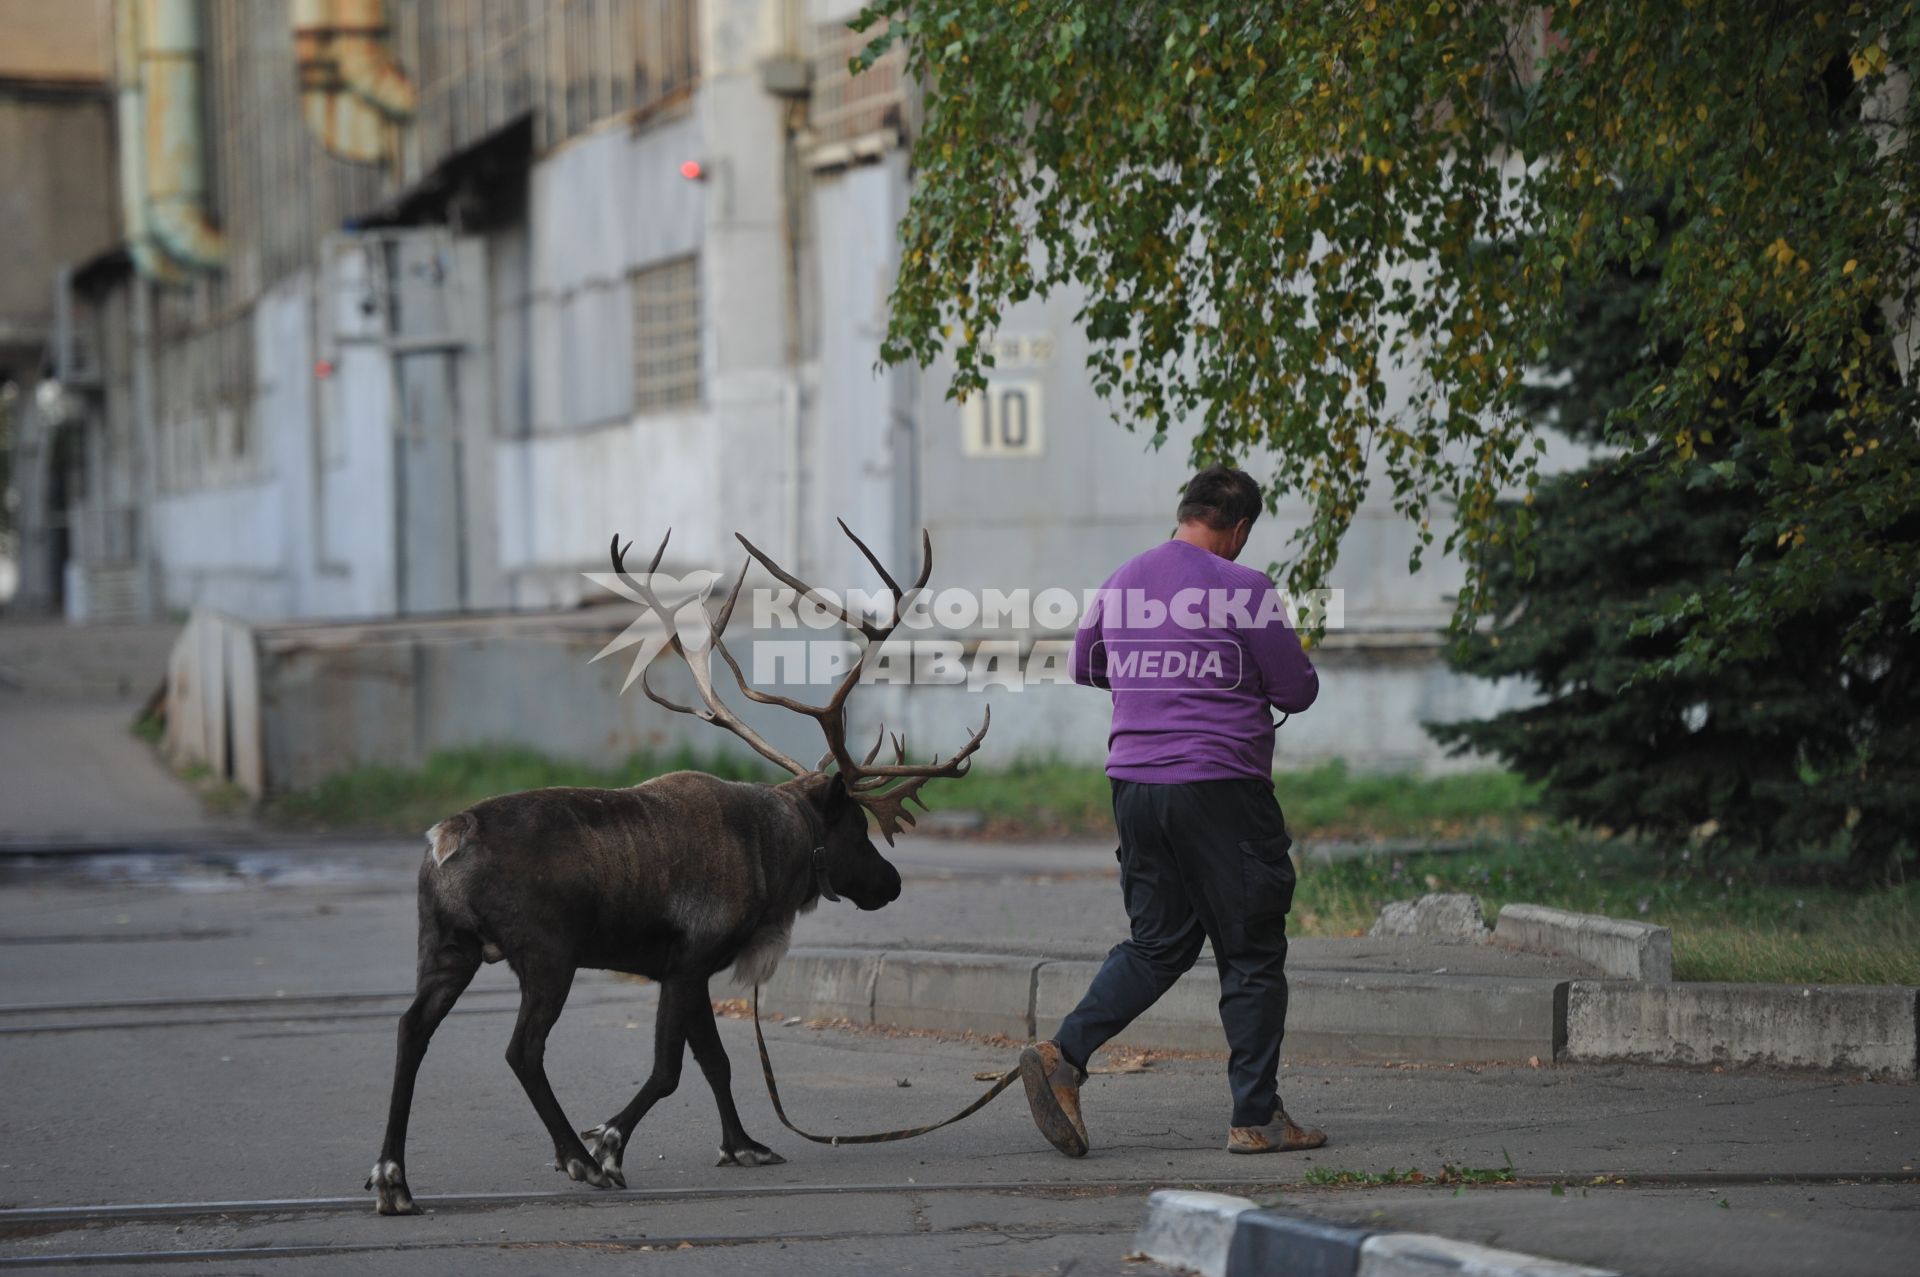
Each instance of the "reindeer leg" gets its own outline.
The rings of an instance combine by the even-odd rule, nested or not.
[[[395,1072],[387,1125],[379,1156],[365,1187],[378,1190],[377,1211],[383,1215],[418,1214],[404,1172],[405,1143],[416,1076],[433,1034],[482,963],[482,948],[479,938],[469,933],[442,934],[431,922],[433,929],[423,934],[415,1000],[399,1019]]]
[[[656,1102],[676,1091],[680,1079],[687,1040],[687,1025],[690,1003],[705,1000],[705,981],[689,982],[682,978],[662,982],[655,1026],[654,1062],[651,1073],[633,1098],[615,1117],[582,1133],[602,1171],[625,1187],[621,1166],[624,1150],[638,1124]]]
[[[711,1001],[703,984],[697,1006],[688,1013],[688,1035],[694,1056],[712,1089],[722,1124],[719,1166],[733,1165],[747,1167],[784,1164],[786,1159],[751,1138],[744,1130],[732,1095],[730,1062],[719,1035]]]
[[[527,964],[520,973],[522,1000],[516,1026],[505,1056],[554,1142],[556,1169],[565,1171],[571,1178],[602,1188],[612,1187],[613,1181],[597,1166],[572,1129],[553,1092],[543,1065],[547,1036],[562,1011],[575,973],[571,964],[547,961]]]

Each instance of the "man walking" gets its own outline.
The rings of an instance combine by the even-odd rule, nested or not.
[[[1185,488],[1174,538],[1128,561],[1108,581],[1077,633],[1070,666],[1074,681],[1111,690],[1114,703],[1108,763],[1130,937],[1111,951],[1082,1001],[1064,1020],[1055,1038],[1024,1048],[1019,1065],[1037,1127],[1060,1152],[1078,1158],[1089,1146],[1078,1097],[1089,1056],[1144,1012],[1195,963],[1204,940],[1211,942],[1220,980],[1220,1012],[1229,1047],[1233,1106],[1226,1150],[1237,1154],[1319,1148],[1326,1135],[1294,1124],[1279,1101],[1277,1073],[1287,1002],[1285,917],[1295,890],[1289,836],[1272,788],[1273,710],[1306,710],[1318,696],[1318,676],[1285,618],[1279,596],[1262,572],[1235,564],[1263,504],[1259,484],[1239,470],[1216,466],[1197,474]]]

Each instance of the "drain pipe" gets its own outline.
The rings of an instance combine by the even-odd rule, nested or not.
[[[146,279],[161,283],[180,283],[187,277],[154,241],[147,218],[144,97],[140,75],[139,5],[124,5],[116,11],[115,46],[116,113],[122,226],[126,247],[138,273]]]
[[[140,61],[145,113],[147,214],[154,237],[166,253],[188,268],[215,270],[226,263],[228,247],[225,234],[211,223],[205,206],[206,186],[202,134],[201,36],[199,6],[194,0],[140,0]]]

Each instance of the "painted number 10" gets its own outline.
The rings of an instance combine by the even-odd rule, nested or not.
[[[1037,381],[999,381],[969,397],[961,406],[961,422],[963,454],[974,457],[1031,457],[1043,452],[1043,423],[1041,384]]]

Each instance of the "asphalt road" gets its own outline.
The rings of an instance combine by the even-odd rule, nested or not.
[[[1290,1109],[1331,1132],[1329,1148],[1301,1157],[1241,1159],[1222,1152],[1227,1096],[1218,1059],[1156,1059],[1142,1071],[1096,1075],[1085,1094],[1095,1152],[1079,1162],[1058,1157],[1034,1134],[1016,1091],[962,1126],[916,1141],[867,1147],[816,1147],[779,1128],[760,1085],[748,1023],[722,1021],[747,1128],[790,1160],[778,1168],[716,1168],[713,1103],[695,1068],[642,1125],[626,1161],[630,1192],[596,1192],[553,1173],[547,1139],[502,1058],[517,1000],[507,971],[488,967],[437,1036],[417,1094],[408,1172],[427,1216],[379,1219],[361,1185],[379,1144],[397,1016],[412,969],[410,870],[397,848],[355,868],[354,855],[261,856],[249,870],[185,860],[72,861],[64,874],[15,870],[0,888],[0,1268],[78,1264],[103,1273],[169,1259],[215,1273],[607,1271],[639,1254],[687,1273],[1137,1274],[1152,1269],[1123,1259],[1152,1186],[1210,1186],[1344,1217],[1429,1230],[1649,1274],[1908,1273],[1920,1248],[1920,1089],[1825,1076],[1615,1068],[1385,1068],[1290,1060],[1282,1081]],[[790,1114],[818,1130],[849,1131],[920,1123],[958,1108],[1012,1057],[1005,1044],[778,1023],[768,1035]],[[548,1049],[549,1075],[576,1126],[602,1121],[636,1088],[650,1065],[652,987],[584,973]],[[947,870],[927,851],[907,885],[929,921],[1028,917],[1112,889],[1095,868],[972,859]],[[1507,1167],[1518,1183],[1464,1188],[1320,1188],[1304,1182],[1310,1172]],[[827,906],[807,926],[828,931],[844,917]]]

